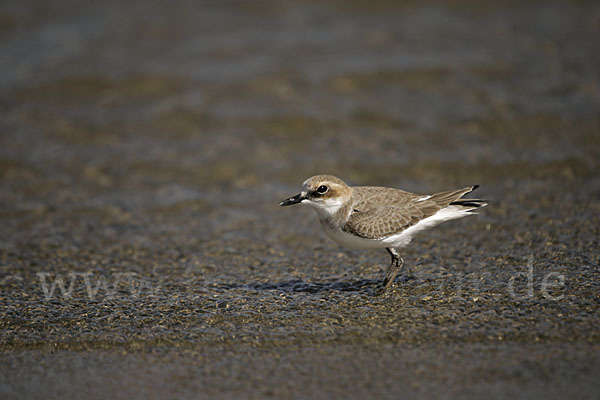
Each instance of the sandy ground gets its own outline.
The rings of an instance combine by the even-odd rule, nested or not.
[[[490,2],[459,0],[444,2],[184,2],[131,2],[7,1],[0,3],[0,173],[0,398],[368,398],[598,398],[600,394],[600,177],[600,56],[595,38],[600,37],[600,7],[594,1]],[[446,224],[419,236],[403,254],[408,268],[388,296],[375,295],[388,259],[386,251],[348,251],[324,237],[313,211],[302,207],[278,208],[278,201],[297,192],[303,180],[317,173],[332,173],[352,184],[393,186],[424,194],[479,183],[477,195],[493,201],[480,215]]]

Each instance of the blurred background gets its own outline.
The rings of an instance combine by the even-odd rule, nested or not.
[[[393,395],[396,389],[427,399],[443,386],[449,395],[479,394],[563,396],[599,393],[591,371],[598,368],[598,314],[600,114],[600,6],[597,1],[172,1],[4,1],[0,2],[0,265],[3,315],[0,345],[6,352],[1,389],[5,396],[40,395],[29,383],[33,375],[47,395],[74,394],[83,385],[99,390],[100,382],[121,395],[223,395],[290,396],[305,390],[315,399],[337,393]],[[392,301],[372,298],[370,290],[388,259],[384,253],[346,251],[324,238],[311,210],[278,208],[279,200],[297,193],[303,180],[317,173],[333,174],[354,185],[386,185],[424,194],[479,183],[478,196],[494,200],[478,217],[450,225],[416,240],[406,259],[416,277],[399,285]],[[72,300],[45,301],[37,273],[87,273],[113,281],[116,273],[130,276],[117,297],[89,300],[82,285]],[[535,260],[537,285],[545,272],[566,275],[563,302],[545,302],[539,296],[517,304],[503,290],[511,275],[523,271],[529,259]],[[459,308],[447,298],[456,295],[456,273],[466,282],[479,282]],[[169,349],[167,359],[139,360],[158,347]],[[118,355],[121,349],[139,351],[132,357]],[[456,361],[474,366],[456,372]],[[499,368],[488,354],[501,354]],[[425,312],[423,301],[439,301]],[[42,360],[53,367],[31,369]],[[475,342],[483,348],[453,347]],[[535,347],[539,342],[559,345]],[[48,349],[64,349],[53,356]]]

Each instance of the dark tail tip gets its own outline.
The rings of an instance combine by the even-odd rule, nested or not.
[[[478,207],[485,206],[486,204],[485,202],[481,200],[466,199],[464,200],[460,200],[452,202],[448,205],[457,205],[467,207],[473,207],[477,208]]]

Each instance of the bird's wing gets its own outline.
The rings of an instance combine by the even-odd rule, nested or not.
[[[343,229],[348,232],[361,237],[369,239],[377,239],[398,233],[415,224],[419,221],[432,215],[439,211],[441,207],[430,201],[423,201],[421,202],[411,203],[395,206],[385,206],[367,211],[354,210],[351,214]]]
[[[381,188],[365,188],[357,191],[357,200],[346,224],[343,229],[348,232],[364,238],[377,239],[398,233],[448,206],[477,187],[468,187],[461,189],[437,193],[429,196],[420,195],[395,189]]]

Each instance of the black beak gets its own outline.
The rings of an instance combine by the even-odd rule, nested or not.
[[[286,199],[280,202],[279,205],[282,206],[286,206],[296,204],[302,202],[302,200],[306,199],[306,197],[301,194],[298,194],[294,196]]]

